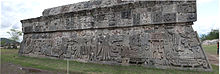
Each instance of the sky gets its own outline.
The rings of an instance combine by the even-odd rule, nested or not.
[[[1,18],[0,23],[1,21],[0,28],[0,37],[8,38],[9,36],[10,35],[5,32],[7,32],[11,29],[17,29],[21,31],[21,25],[20,20],[42,16],[42,13],[44,9],[70,4],[85,1],[89,1],[87,0],[1,0],[0,8],[1,10]],[[199,35],[204,34],[206,34],[212,30],[210,29],[219,29],[220,23],[220,9],[219,0],[197,0],[197,20],[194,24],[193,26],[194,30],[198,32]]]

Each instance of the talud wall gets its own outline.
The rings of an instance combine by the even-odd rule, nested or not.
[[[204,52],[197,34],[192,28],[193,22],[195,22],[197,18],[196,11],[196,0],[174,0],[164,1],[158,0],[136,1],[107,0],[106,0],[89,0],[91,1],[50,8],[43,11],[43,16],[38,17],[24,20],[21,21],[24,35],[19,54],[27,56],[35,56],[54,57],[64,59],[62,58],[70,59],[83,62],[89,62],[105,64],[113,64],[136,65],[140,65],[150,67],[163,68],[161,69],[167,68],[184,69],[203,70],[208,71],[212,70],[210,65]]]

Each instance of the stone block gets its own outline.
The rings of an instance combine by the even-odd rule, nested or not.
[[[140,23],[140,14],[139,13],[137,14],[133,14],[133,24],[135,25],[139,25]]]
[[[163,12],[156,12],[151,14],[152,22],[154,23],[158,23],[162,22],[162,16],[163,18],[162,13]]]
[[[163,8],[163,12],[166,13],[176,13],[177,11],[177,4],[174,4],[170,5],[164,5]]]
[[[31,26],[26,26],[28,27],[24,27],[24,33],[32,32],[33,31],[33,27]]]
[[[196,4],[193,3],[191,4],[192,3],[188,4],[182,3],[184,4],[179,4],[177,7],[177,12],[180,13],[192,13],[196,12]]]
[[[171,23],[176,22],[176,13],[163,13],[163,22],[167,23]]]
[[[129,10],[125,11],[122,11],[121,14],[121,18],[124,19],[131,19],[131,11]]]
[[[198,16],[194,13],[178,13],[177,16],[177,22],[183,22],[192,21],[196,21],[197,17]]]

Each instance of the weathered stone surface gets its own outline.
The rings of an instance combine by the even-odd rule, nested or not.
[[[21,21],[24,34],[24,39],[22,42],[21,48],[19,52],[22,55],[27,55],[34,56],[39,55],[49,57],[66,58],[78,61],[84,62],[88,62],[108,64],[124,64],[128,65],[135,64],[139,64],[144,66],[160,68],[170,68],[185,69],[202,70],[209,71],[212,69],[207,59],[200,42],[196,32],[192,29],[193,22],[196,21],[196,10],[195,1],[161,1],[157,0],[153,1],[134,1],[124,2],[120,0],[90,0],[92,1],[79,3],[47,9],[43,12],[43,16],[36,18],[29,19]]]
[[[195,10],[196,10],[195,2],[193,1],[172,1],[174,2],[166,1],[137,1],[133,2],[126,2],[122,4],[109,5],[108,7],[100,7],[81,10],[68,12],[68,13],[59,9],[66,6],[62,6],[53,8],[51,8],[51,10],[55,9],[57,13],[58,11],[61,12],[53,15],[52,14],[48,16],[45,15],[37,18],[22,20],[24,30],[23,31],[24,33],[41,32],[59,31],[68,30],[92,29],[102,28],[119,27],[124,27],[140,25],[155,24],[173,23],[184,22],[192,22],[197,20],[195,19],[197,19]],[[102,1],[107,1],[105,0],[99,0]]]

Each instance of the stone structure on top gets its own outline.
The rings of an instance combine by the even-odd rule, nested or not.
[[[107,0],[90,0],[90,1],[61,6],[47,9],[43,10],[43,16],[38,17],[24,20],[21,21],[24,35],[19,54],[27,56],[37,56],[54,57],[64,59],[70,59],[83,62],[88,62],[106,64],[115,64],[136,65],[140,65],[148,67],[153,67],[165,69],[169,68],[182,69],[203,70],[208,71],[212,70],[212,68],[208,61],[197,34],[192,28],[193,22],[197,21],[196,4],[196,0],[145,0],[137,1]]]

